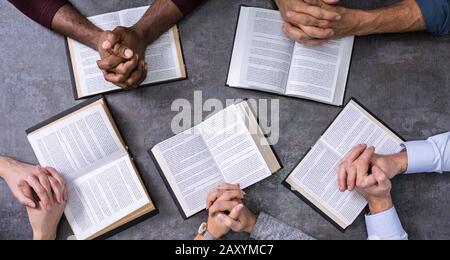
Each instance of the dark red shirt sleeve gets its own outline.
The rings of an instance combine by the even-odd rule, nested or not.
[[[180,10],[185,16],[191,12],[205,0],[172,0],[172,1]]]
[[[35,21],[44,26],[51,29],[51,25],[54,17],[58,10],[64,5],[69,4],[69,0],[7,0],[11,3],[18,9],[26,15]]]

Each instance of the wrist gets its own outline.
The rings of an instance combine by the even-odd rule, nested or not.
[[[392,156],[393,159],[399,170],[397,174],[395,175],[403,174],[407,172],[408,166],[408,156],[407,151],[403,151],[399,153]]]
[[[131,27],[130,28],[145,45],[146,46],[147,46],[154,42],[158,37],[151,28],[151,26],[147,27],[149,28],[146,27],[142,24],[138,22],[138,23],[134,25]]]
[[[103,31],[99,29],[97,30],[93,31],[89,34],[91,35],[88,40],[88,45],[98,51],[99,45],[100,47],[103,43],[104,42],[99,42],[102,38],[101,39],[101,34],[105,31]]]
[[[33,231],[33,240],[56,240],[56,231],[54,232],[50,232],[50,233],[38,231]]]
[[[13,167],[18,163],[14,160],[9,158],[4,157],[0,157],[0,177],[4,179],[5,179],[11,174]]]
[[[390,209],[393,207],[393,204],[391,195],[389,195],[382,198],[378,198],[370,199],[368,201],[370,211],[373,215],[381,213]]]
[[[0,178],[3,178],[4,179],[6,175],[5,169],[7,168],[4,166],[5,164],[5,158],[1,157],[0,158]]]
[[[373,34],[375,33],[377,27],[376,24],[377,17],[376,13],[369,11],[362,10],[348,9],[349,13],[349,17],[354,17],[355,23],[355,36],[363,36]]]
[[[250,217],[248,226],[246,227],[244,231],[248,233],[249,234],[251,234],[253,231],[257,221],[257,219],[256,215],[252,214],[251,213],[251,217]]]

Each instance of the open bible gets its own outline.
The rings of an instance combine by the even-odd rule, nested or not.
[[[252,185],[270,176],[281,168],[279,161],[271,148],[247,102],[243,102],[230,106],[207,119],[202,123],[155,146],[149,153],[153,157],[162,177],[178,207],[182,215],[186,219],[205,209],[207,196],[211,190],[224,183],[240,184],[243,189]]]
[[[307,99],[338,106],[343,105],[354,40],[354,36],[338,40],[331,40],[325,45],[316,47],[299,44],[289,39],[282,30],[283,19],[279,11],[242,6],[240,11],[228,76],[227,86],[270,92],[283,95]]]
[[[178,29],[174,26],[156,41],[147,48],[145,60],[148,65],[148,72],[147,77],[141,85],[149,85],[184,79],[187,77],[184,62]],[[109,92],[121,90],[121,88],[105,80],[102,72],[98,67],[96,62],[100,57],[97,51],[72,39],[68,38],[67,41],[68,46],[69,64],[72,74],[75,99],[78,99]],[[149,6],[124,10],[117,12],[104,14],[87,18],[93,23],[103,30],[113,30],[119,26],[129,27],[135,24],[144,14],[147,10]]]
[[[82,240],[88,239],[105,238],[145,219],[154,215],[158,212],[149,196],[124,142],[114,122],[107,106],[103,98],[96,98],[85,102],[32,128],[27,131],[28,139],[41,165],[55,168],[64,178],[67,186],[68,194],[68,200],[65,215],[77,239]]]
[[[378,154],[392,154],[400,151],[403,140],[373,115],[352,99],[318,141],[311,149],[287,178],[284,183],[288,187],[342,231],[353,223],[367,205],[365,198],[355,190],[353,191],[340,192],[338,184],[338,170],[340,161],[355,145],[364,144],[375,147]]]

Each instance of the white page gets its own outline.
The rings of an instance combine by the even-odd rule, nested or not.
[[[127,154],[126,150],[123,146],[112,126],[102,104],[96,104],[77,113],[57,121],[27,136],[37,157],[40,165],[53,167],[64,177],[67,183],[69,183],[102,165],[115,160]]]
[[[311,196],[322,204],[347,225],[352,224],[367,204],[363,196],[356,191],[340,193],[338,185],[338,169],[340,161],[348,151],[358,144],[364,143],[370,145],[374,145],[378,154],[391,154],[399,151],[401,140],[397,137],[389,130],[358,105],[352,101],[342,112],[319,141],[312,149],[305,158],[293,172],[292,177],[296,184],[308,191]]]
[[[201,135],[196,127],[175,136],[157,145],[152,151],[154,155],[164,172],[165,176],[185,213],[188,217],[204,209],[206,205],[206,201],[207,195],[210,191],[224,182],[222,175]]]
[[[171,80],[183,77],[180,65],[180,61],[178,57],[175,35],[176,28],[174,27],[165,33],[156,41],[147,47],[145,60],[148,65],[148,72],[147,77],[143,84],[147,84]],[[148,9],[148,6],[144,7],[130,9],[124,10],[119,12],[120,20],[122,26],[128,27],[132,26],[139,21]]]
[[[245,188],[271,175],[271,173],[238,112],[234,104],[206,120],[201,124],[159,144],[151,150],[157,160],[187,217],[191,216],[205,208],[207,196],[210,191],[224,182],[238,184]]]
[[[290,70],[286,93],[290,95],[306,98],[329,103],[333,103],[337,86],[337,82],[342,61],[348,47],[345,43],[346,39],[332,40],[327,44],[320,46],[309,46],[296,43],[294,48],[294,52]]]
[[[241,188],[246,188],[270,176],[271,172],[247,128],[235,105],[232,105],[205,121],[200,127],[202,134],[204,140],[216,162],[226,182],[234,184],[240,184]]]
[[[146,205],[150,202],[132,165],[130,158],[127,155],[122,158],[97,169],[85,176],[79,178],[68,185],[69,199],[65,212],[65,215],[77,239],[82,240],[86,239],[108,227]]]
[[[283,20],[279,11],[256,8],[241,7],[241,15],[240,15],[230,70],[228,85],[233,87],[254,88],[260,89],[281,94],[285,93],[294,44],[282,31]]]

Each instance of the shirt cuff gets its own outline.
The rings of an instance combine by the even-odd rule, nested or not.
[[[178,8],[183,14],[185,16],[192,12],[197,6],[201,4],[204,0],[172,0],[172,1]]]
[[[379,214],[371,215],[366,215],[366,222],[368,237],[369,240],[408,240],[408,236],[403,228],[397,213],[394,207]]]
[[[424,140],[425,141],[413,141],[404,143],[403,146],[406,148],[408,157],[408,168],[406,172],[407,174],[416,173],[434,172],[437,171],[436,165],[435,150],[432,144],[428,141]]]
[[[439,35],[444,35],[449,33],[450,21],[450,5],[448,0],[416,0],[417,3],[421,11],[426,24],[427,31],[434,34]]]
[[[54,17],[61,7],[62,7],[67,4],[71,4],[66,0],[56,0],[52,1],[48,1],[48,3],[43,9],[39,18],[39,23],[48,28],[51,29],[52,25],[52,22]]]

